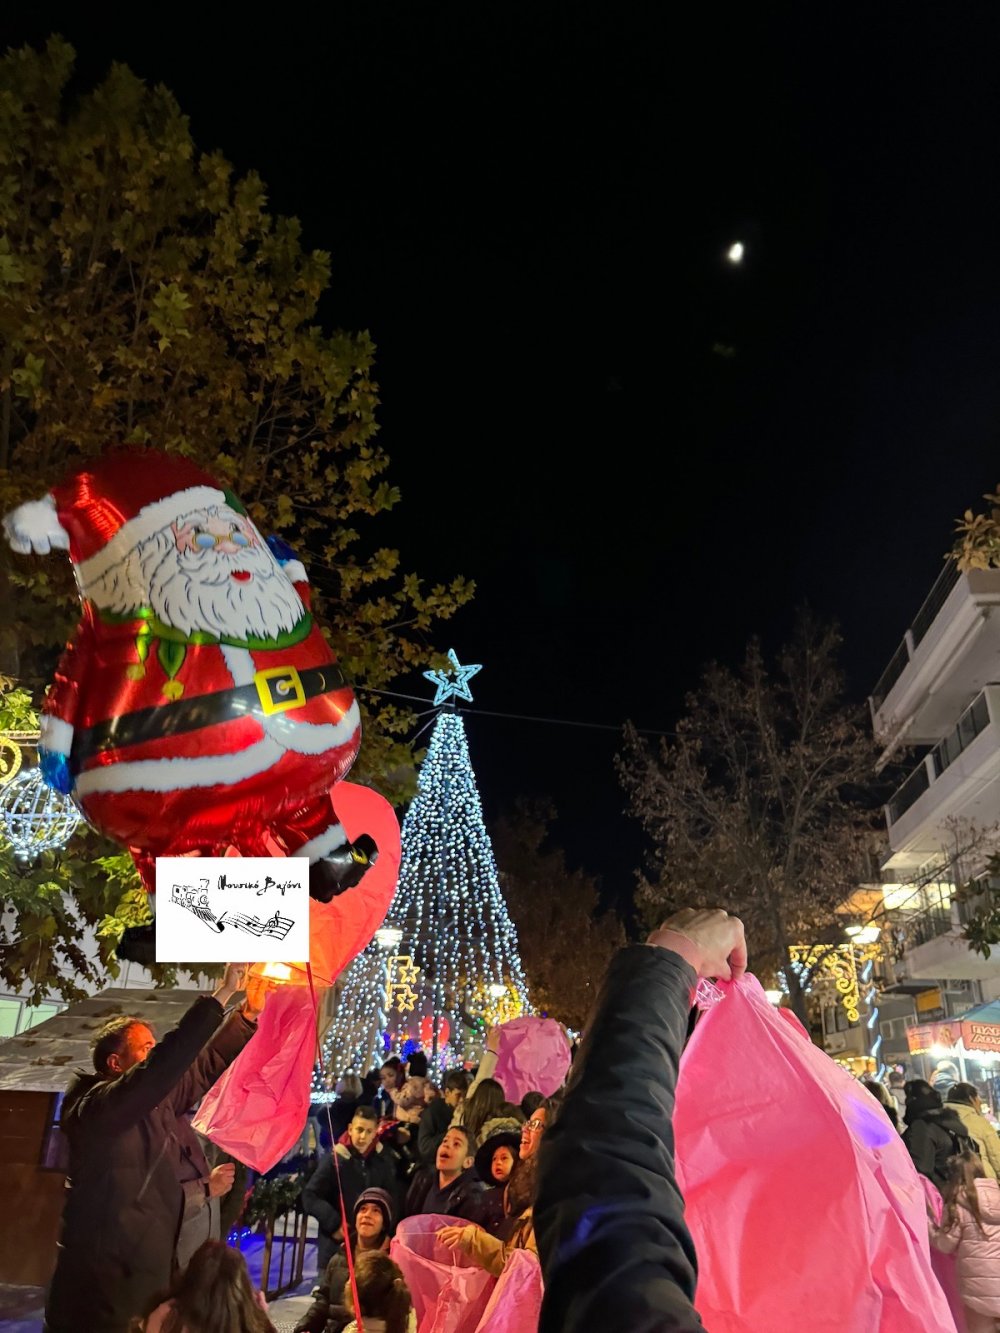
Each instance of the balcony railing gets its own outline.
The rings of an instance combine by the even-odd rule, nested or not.
[[[954,561],[949,560],[944,566],[912,623],[911,628],[914,648],[919,644],[927,632],[959,578],[959,571]]]
[[[932,761],[936,777],[939,777],[989,724],[990,718],[985,691],[979,694],[960,719],[954,730],[937,745],[932,752]]]
[[[907,944],[911,947],[919,946],[950,932],[952,928],[952,921],[950,911],[940,908],[935,908],[915,916],[908,922],[905,928]]]
[[[913,651],[925,636],[960,577],[958,569],[954,561],[949,560],[944,566],[916,615],[905,637],[898,647],[872,692],[871,699],[873,710],[878,711],[907,666]]]
[[[902,816],[930,786],[926,762],[922,760],[919,764],[896,791],[887,804],[887,817],[890,827]]]
[[[878,712],[891,690],[902,674],[909,662],[909,649],[905,639],[898,647],[873,690],[871,698],[873,709]]]
[[[934,748],[929,757],[932,775],[925,757],[892,796],[886,806],[888,825],[894,824],[944,772],[959,756],[989,725],[991,720],[986,691],[984,689],[962,715],[953,731]]]

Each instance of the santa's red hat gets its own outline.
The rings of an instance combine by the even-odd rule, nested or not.
[[[86,583],[101,576],[110,566],[121,561],[141,540],[192,511],[224,504],[244,512],[238,500],[190,459],[149,449],[115,449],[80,467],[58,484],[43,499],[20,506],[5,517],[4,528],[12,548],[22,553],[46,553],[52,549],[65,549]]]

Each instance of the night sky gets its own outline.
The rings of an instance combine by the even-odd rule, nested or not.
[[[6,44],[62,32],[78,49],[81,85],[91,85],[115,58],[175,91],[202,149],[220,148],[240,170],[256,168],[269,185],[272,209],[301,217],[306,243],[334,255],[325,322],[370,330],[378,346],[382,434],[404,502],[373,537],[431,580],[461,573],[477,580],[477,600],[438,636],[464,660],[486,663],[473,688],[481,709],[668,731],[707,659],[736,662],[752,632],[777,645],[802,601],[841,622],[852,693],[866,696],[938,572],[957,515],[1000,479],[1000,11],[993,5],[703,6],[700,20],[665,4],[541,4],[524,5],[332,5],[307,17],[290,5],[213,28],[192,23],[190,10],[132,8],[134,29],[85,7],[0,26]],[[470,746],[489,816],[523,793],[550,794],[562,814],[557,833],[572,861],[602,874],[608,902],[627,897],[642,846],[612,772],[617,732],[470,717]],[[742,267],[727,264],[724,251],[737,238],[747,245]]]

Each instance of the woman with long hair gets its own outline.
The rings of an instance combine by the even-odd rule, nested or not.
[[[361,1316],[365,1333],[415,1333],[416,1321],[412,1299],[401,1270],[388,1255],[379,1250],[359,1255],[355,1267],[355,1279]],[[344,1289],[344,1304],[355,1314],[351,1285],[349,1280]],[[344,1333],[359,1333],[356,1319],[344,1328]]]
[[[860,1083],[880,1103],[895,1129],[899,1130],[898,1116],[895,1105],[884,1086],[876,1080],[871,1078],[861,1078]]]
[[[464,1103],[457,1108],[454,1123],[461,1123],[468,1132],[470,1147],[473,1152],[478,1148],[481,1131],[488,1120],[498,1117],[506,1099],[504,1090],[500,1083],[491,1078],[484,1078],[467,1098]]]
[[[168,1292],[157,1299],[155,1306],[144,1320],[133,1320],[129,1333],[277,1333],[267,1314],[263,1295],[253,1289],[242,1254],[220,1241],[207,1240],[196,1250],[185,1270],[176,1276]]]
[[[1000,1180],[1000,1137],[989,1121],[981,1112],[982,1100],[976,1086],[963,1082],[957,1082],[948,1090],[946,1104],[959,1116],[968,1135],[977,1145],[986,1177]]]
[[[965,1315],[967,1333],[996,1333],[1000,1325],[1000,1184],[986,1176],[979,1155],[967,1150],[950,1159],[948,1178],[942,1191],[943,1209],[940,1227],[932,1227],[931,1241],[942,1253],[955,1255],[958,1288]]]

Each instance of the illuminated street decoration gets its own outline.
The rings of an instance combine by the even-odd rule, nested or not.
[[[0,822],[3,834],[18,860],[30,862],[43,852],[63,848],[81,821],[81,816],[68,797],[56,792],[45,783],[41,769],[21,770],[0,788]]]
[[[415,987],[420,974],[420,970],[409,955],[393,955],[388,959],[385,1009],[389,1011],[396,1009],[401,1013],[412,1012],[418,997]]]
[[[451,665],[451,669],[439,670],[429,670],[422,673],[424,677],[436,686],[436,693],[432,703],[438,707],[452,697],[457,697],[471,702],[473,697],[468,683],[472,676],[482,670],[482,664],[461,666],[454,650],[450,649],[447,655]]]
[[[870,1035],[868,1046],[871,1057],[876,1061],[879,1078],[885,1070],[880,1055],[883,1038],[877,1027],[878,1021],[877,990],[873,979],[875,963],[880,955],[880,943],[867,931],[863,934],[854,931],[851,942],[832,947],[828,945],[794,946],[790,949],[792,967],[806,991],[811,991],[818,981],[831,982],[849,1022],[855,1024],[861,1022],[863,1012],[865,1026]],[[787,994],[787,987],[782,977],[782,986]]]
[[[40,733],[36,731],[0,731],[0,788],[13,780],[21,770],[24,758],[23,746],[37,746]]]

